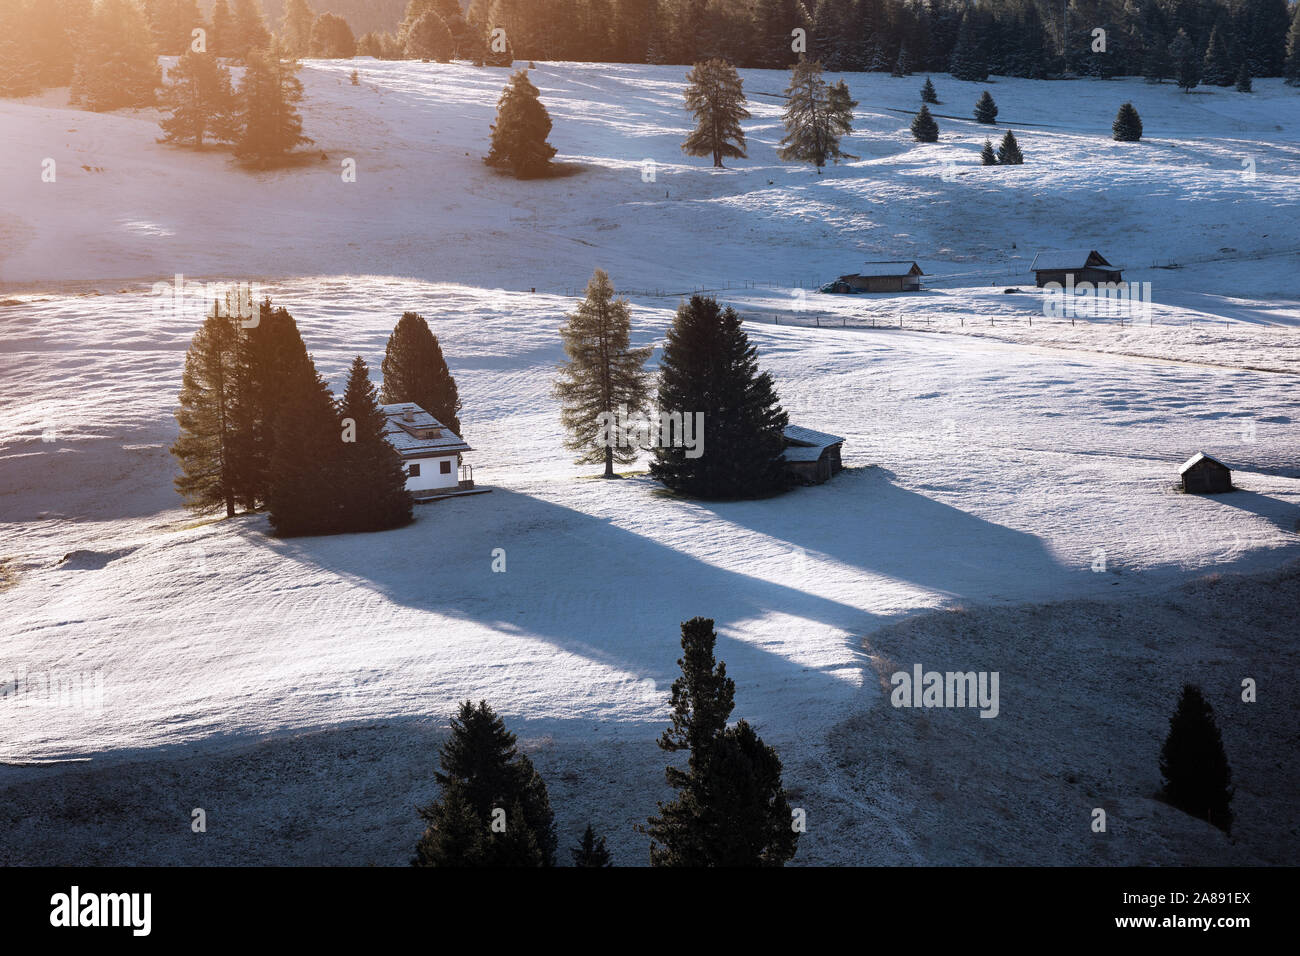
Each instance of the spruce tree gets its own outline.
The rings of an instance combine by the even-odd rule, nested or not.
[[[930,114],[927,106],[923,103],[920,110],[911,123],[910,128],[915,140],[919,142],[930,143],[937,142],[939,135],[939,129],[936,122]]]
[[[279,36],[288,55],[298,59],[310,55],[311,37],[316,18],[316,14],[307,0],[286,0]]]
[[[997,118],[998,109],[993,99],[988,91],[984,91],[977,102],[974,112],[974,116],[978,122],[985,124],[993,124]]]
[[[1200,82],[1200,65],[1194,46],[1184,30],[1180,29],[1169,47],[1169,55],[1174,68],[1177,85],[1187,93]]]
[[[1175,712],[1170,719],[1170,729],[1161,751],[1160,762],[1164,797],[1172,805],[1229,833],[1233,817],[1230,805],[1234,790],[1231,784],[1231,772],[1212,708],[1199,688],[1189,684],[1184,686]]]
[[[843,80],[829,87],[822,76],[822,67],[819,61],[802,58],[793,68],[789,85],[785,92],[787,103],[783,118],[786,133],[777,154],[781,159],[814,163],[819,172],[828,159],[837,162],[841,158],[856,159],[840,149],[840,138],[852,131],[853,109],[857,104],[851,97]]]
[[[239,464],[236,434],[239,385],[238,331],[233,320],[215,307],[193,339],[186,356],[179,402],[175,415],[180,427],[180,435],[171,448],[183,472],[174,482],[188,509],[198,513],[209,513],[224,508],[228,517],[235,514]]]
[[[681,676],[672,683],[672,722],[658,742],[665,752],[688,751],[686,770],[671,766],[664,769],[667,783],[679,792],[670,803],[659,803],[659,813],[638,829],[651,837],[650,859],[654,866],[781,866],[793,856],[798,841],[781,781],[781,765],[775,751],[763,744],[745,720],[728,729],[727,721],[734,707],[735,684],[727,675],[725,663],[715,659],[716,633],[711,619],[697,617],[682,624]]]
[[[972,16],[966,15],[962,19],[956,44],[949,62],[949,73],[958,80],[982,82],[988,79],[988,67],[985,53]]]
[[[742,82],[733,66],[720,58],[696,64],[686,77],[685,108],[695,115],[696,126],[681,147],[683,152],[691,156],[712,156],[714,168],[723,168],[722,158],[746,158],[746,140],[740,123],[751,115],[746,108]]]
[[[312,29],[309,45],[310,56],[334,59],[350,59],[356,55],[356,40],[349,24],[343,17],[330,13],[322,13],[316,20]]]
[[[923,103],[928,104],[938,105],[940,102],[937,97],[935,89],[930,78],[928,76],[921,90],[921,98]]]
[[[246,58],[247,64],[239,90],[237,105],[238,134],[234,153],[244,163],[263,169],[283,164],[290,153],[300,145],[309,144],[314,141],[302,133],[302,119],[298,109],[303,93],[302,83],[297,76],[299,65],[295,59],[285,57],[280,49],[274,46],[263,52],[250,52]]]
[[[552,126],[550,118],[539,97],[539,90],[530,82],[526,68],[513,73],[499,100],[496,121],[491,128],[491,142],[489,154],[484,160],[487,165],[510,170],[516,178],[528,178],[546,175],[550,169],[550,162],[557,150],[546,141]]]
[[[984,166],[994,166],[999,164],[993,147],[990,140],[986,137],[981,153],[981,164]]]
[[[412,499],[405,486],[406,472],[400,455],[384,436],[386,419],[378,403],[375,386],[369,381],[369,370],[362,357],[356,356],[353,362],[347,384],[338,409],[342,430],[343,447],[341,457],[343,510],[342,531],[377,531],[408,524],[412,519]]]
[[[1165,41],[1163,35],[1153,35],[1146,43],[1141,67],[1144,78],[1149,82],[1160,83],[1173,74],[1175,69],[1170,52],[1170,47]]]
[[[998,160],[1000,165],[1021,165],[1024,160],[1015,137],[1011,130],[1007,130],[998,149]]]
[[[911,75],[911,63],[907,48],[906,43],[902,43],[900,47],[891,75],[895,77],[902,77]]]
[[[451,374],[439,343],[423,316],[414,312],[404,312],[389,338],[381,368],[383,382],[381,395],[384,405],[411,402],[422,408],[457,435],[463,437],[459,415],[462,405],[455,380]]]
[[[613,417],[622,414],[635,415],[646,412],[649,387],[645,365],[653,348],[630,348],[630,313],[627,299],[616,299],[614,289],[605,271],[597,269],[587,286],[585,297],[559,330],[568,360],[559,370],[554,393],[562,401],[561,420],[569,435],[565,447],[578,453],[577,464],[604,463],[604,478],[615,478],[614,462],[628,464],[636,460],[641,449],[620,443],[612,429]]]
[[[1122,142],[1135,142],[1140,141],[1143,131],[1142,123],[1138,113],[1130,102],[1126,102],[1120,107],[1113,125],[1113,139]]]
[[[572,860],[575,867],[592,867],[603,868],[612,866],[610,855],[607,849],[604,836],[596,838],[592,825],[588,824],[579,844],[570,850]]]
[[[272,38],[266,22],[261,0],[233,0],[230,30],[222,56],[229,56],[248,62],[250,57],[266,49],[271,43]]]
[[[1201,81],[1209,85],[1224,87],[1232,85],[1236,73],[1232,68],[1230,55],[1221,28],[1217,25],[1212,28],[1205,52],[1201,75]]]
[[[161,105],[171,114],[160,121],[164,141],[202,147],[206,137],[216,142],[232,142],[238,133],[234,97],[229,70],[220,64],[212,53],[197,53],[187,50],[168,71],[167,80],[160,97]]]
[[[407,56],[417,58],[434,60],[440,62],[451,62],[455,48],[455,41],[451,31],[441,16],[433,10],[428,10],[412,23],[406,35],[405,50]]]
[[[211,25],[207,45],[209,53],[219,57],[234,57],[238,41],[235,26],[234,17],[229,4],[229,0],[215,0],[213,7]]]
[[[94,111],[147,107],[155,103],[155,90],[160,80],[160,72],[147,23],[140,8],[131,0],[100,0],[89,15],[77,51],[77,58],[70,94],[72,101]]]
[[[1249,93],[1253,92],[1252,78],[1247,61],[1243,60],[1237,74],[1235,87],[1236,91],[1244,93]]]
[[[741,498],[765,495],[785,487],[785,476],[778,458],[784,447],[783,433],[788,421],[778,402],[769,373],[759,372],[755,347],[750,345],[738,314],[729,307],[723,311],[715,299],[696,295],[678,307],[674,322],[667,335],[661,359],[657,405],[662,413],[703,414],[703,443],[696,457],[688,457],[684,447],[657,447],[650,473],[673,492],[701,498]]]
[[[476,706],[465,700],[451,723],[451,734],[439,753],[441,769],[434,774],[443,796],[419,811],[427,827],[417,844],[413,866],[555,866],[556,842],[554,821],[545,784],[527,757],[517,751],[516,738],[484,700]],[[504,830],[493,824],[499,821],[504,824]]]

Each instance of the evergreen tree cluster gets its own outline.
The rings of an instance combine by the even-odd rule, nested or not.
[[[268,510],[272,526],[280,536],[379,530],[407,524],[412,518],[412,500],[405,487],[406,471],[399,454],[383,435],[386,423],[366,362],[359,356],[354,359],[343,395],[337,401],[315,367],[290,313],[267,300],[260,305],[255,321],[227,302],[214,304],[187,353],[177,417],[181,432],[172,450],[182,468],[175,485],[189,508],[199,513]],[[384,361],[383,403],[415,402],[459,434],[457,389],[435,337],[418,313],[405,313],[390,339]]]

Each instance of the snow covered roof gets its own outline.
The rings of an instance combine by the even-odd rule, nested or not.
[[[857,275],[865,277],[884,277],[891,276],[920,275],[924,274],[915,261],[867,261]]]
[[[799,426],[787,425],[783,432],[787,445],[780,457],[786,461],[817,461],[826,448],[843,442],[845,438]]]
[[[1081,269],[1088,265],[1116,268],[1095,250],[1083,249],[1074,250],[1046,251],[1037,253],[1031,267],[1031,271],[1075,269]]]
[[[383,435],[404,458],[416,458],[450,454],[473,450],[464,440],[414,402],[381,405],[381,409],[386,417]]]
[[[1186,472],[1195,465],[1204,460],[1212,462],[1225,468],[1230,468],[1226,464],[1204,453],[1199,452],[1193,456],[1180,468],[1179,473],[1182,474]]]

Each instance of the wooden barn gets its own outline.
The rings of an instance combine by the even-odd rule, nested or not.
[[[1207,494],[1230,492],[1233,488],[1230,468],[1220,461],[1203,453],[1197,453],[1180,468],[1181,489],[1188,493]]]
[[[1054,282],[1063,286],[1072,285],[1076,286],[1084,282],[1095,284],[1104,283],[1118,283],[1122,281],[1122,272],[1094,250],[1045,251],[1037,254],[1031,266],[1036,275],[1036,286],[1041,287]]]
[[[788,474],[799,483],[809,485],[822,483],[843,469],[840,453],[844,438],[806,428],[790,425],[784,429],[785,447],[780,457]]]
[[[856,274],[840,276],[834,285],[843,287],[844,292],[899,292],[920,290],[920,277],[924,274],[915,261],[870,261],[865,263],[862,271]]]

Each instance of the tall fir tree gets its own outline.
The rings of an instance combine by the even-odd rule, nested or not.
[[[1243,59],[1237,74],[1235,85],[1236,92],[1249,93],[1253,92],[1253,84],[1248,62]]]
[[[153,106],[161,75],[145,15],[132,0],[99,0],[85,25],[81,43],[77,46],[77,58],[70,94],[72,101],[94,111]]]
[[[164,141],[203,147],[206,138],[214,142],[232,143],[237,135],[236,105],[229,70],[220,64],[213,54],[187,50],[168,71],[166,84],[160,96],[161,106],[171,114],[160,120]]]
[[[183,471],[174,483],[189,509],[202,514],[224,509],[228,517],[234,515],[238,496],[239,451],[236,437],[239,395],[239,369],[238,328],[236,322],[215,306],[194,337],[186,356],[178,407],[175,413],[181,433],[171,448]]]
[[[1231,781],[1231,772],[1213,710],[1198,687],[1189,684],[1184,686],[1174,714],[1170,719],[1170,730],[1161,750],[1160,771],[1164,782],[1163,793],[1169,803],[1230,833],[1233,816],[1230,805],[1234,790]]]
[[[208,51],[220,57],[234,57],[238,44],[234,16],[229,4],[229,0],[215,0],[212,11],[210,32],[208,38]]]
[[[714,168],[723,168],[723,158],[746,158],[746,139],[740,123],[751,115],[745,107],[746,100],[741,79],[732,65],[720,58],[696,64],[686,77],[685,106],[694,116],[697,124],[680,148],[689,156],[712,156]]]
[[[998,160],[1000,165],[1023,165],[1023,157],[1017,141],[1012,131],[1008,130],[1004,135],[1003,139],[998,149]]]
[[[921,90],[921,99],[924,104],[938,105],[940,102],[937,97],[936,91],[931,79],[928,76]]]
[[[357,51],[357,43],[352,30],[346,19],[340,16],[326,12],[317,17],[312,29],[308,48],[311,56],[334,59],[349,59],[355,56]]]
[[[980,154],[982,166],[994,166],[998,165],[996,154],[990,140],[986,137]]]
[[[527,70],[521,69],[512,75],[499,100],[496,121],[491,128],[491,141],[489,153],[484,162],[490,166],[507,169],[517,178],[532,178],[546,175],[557,150],[547,142],[552,126],[551,119],[540,99],[539,92],[529,79]]]
[[[937,142],[939,135],[939,128],[929,111],[927,105],[923,103],[920,110],[916,115],[910,125],[911,132],[916,142],[930,143]]]
[[[606,868],[612,866],[610,855],[606,846],[605,836],[596,837],[592,825],[588,824],[578,845],[570,850],[571,858],[575,867],[585,867]]]
[[[307,57],[310,53],[311,35],[316,19],[315,12],[307,0],[286,0],[279,33],[280,39],[289,55],[298,58]]]
[[[949,63],[949,73],[958,80],[982,82],[988,79],[987,55],[974,16],[968,15],[963,17],[958,34],[958,38]]]
[[[272,35],[267,25],[261,0],[233,0],[230,33],[225,45],[222,55],[236,58],[247,63],[251,57],[267,49],[271,45]]]
[[[354,359],[338,411],[342,428],[342,531],[377,531],[409,524],[412,519],[412,498],[406,487],[406,471],[400,455],[384,436],[386,419],[378,403],[376,390],[369,378],[369,369],[361,356]]]
[[[1225,87],[1233,84],[1236,73],[1233,67],[1224,34],[1217,24],[1211,30],[1202,65],[1201,81],[1209,85]]]
[[[986,89],[981,95],[976,104],[974,111],[974,116],[977,121],[984,124],[994,124],[999,110],[991,96]]]
[[[555,393],[561,402],[561,420],[568,434],[565,447],[578,453],[578,464],[604,463],[603,477],[615,478],[614,463],[631,463],[637,459],[640,449],[620,442],[613,426],[617,416],[644,414],[649,395],[649,373],[644,369],[653,347],[635,349],[630,346],[630,310],[627,300],[615,298],[615,290],[607,274],[598,268],[587,285],[585,297],[559,330],[567,358],[556,378]]]
[[[273,45],[265,51],[249,53],[246,58],[247,65],[240,85],[237,106],[238,135],[235,146],[235,155],[244,163],[263,169],[281,165],[298,146],[313,143],[312,139],[304,135],[301,115],[298,108],[303,95],[303,87],[297,75],[300,64]]]
[[[703,444],[693,458],[680,443],[656,448],[651,474],[673,492],[706,499],[744,498],[770,494],[786,486],[779,458],[784,446],[784,430],[789,421],[778,403],[770,374],[758,370],[757,353],[744,332],[740,316],[728,306],[724,311],[714,299],[696,295],[680,305],[666,339],[661,360],[657,403],[661,414],[703,414]]]
[[[439,342],[422,315],[414,312],[404,312],[389,338],[381,368],[383,381],[381,393],[383,404],[415,403],[460,437],[464,437],[459,416],[462,406],[456,382],[450,371]]]
[[[666,780],[678,793],[639,829],[651,837],[650,859],[653,866],[781,866],[795,854],[798,836],[781,780],[781,764],[774,750],[764,744],[745,720],[728,729],[727,722],[734,707],[735,686],[724,663],[715,659],[714,620],[698,617],[681,624],[683,656],[677,661],[682,673],[672,684],[671,725],[662,735],[658,745],[668,753],[687,751],[686,770],[669,765],[665,770]]]
[[[785,92],[786,105],[783,117],[785,133],[777,154],[785,161],[811,162],[820,171],[828,160],[837,162],[841,158],[856,158],[842,151],[840,145],[841,138],[852,131],[853,107],[857,105],[851,98],[842,80],[834,86],[828,86],[822,75],[822,67],[819,61],[802,58],[792,69],[790,82]]]
[[[1200,63],[1195,48],[1184,29],[1179,29],[1169,47],[1169,57],[1172,62],[1177,85],[1188,94],[1200,81]]]
[[[518,752],[515,736],[484,700],[477,705],[465,700],[451,723],[451,734],[440,750],[440,770],[434,773],[443,795],[419,811],[427,827],[417,844],[413,865],[455,867],[554,866],[557,841],[553,816],[545,784],[527,756]]]
[[[1113,139],[1122,142],[1139,142],[1143,133],[1143,127],[1139,114],[1129,101],[1121,105],[1113,124]]]

